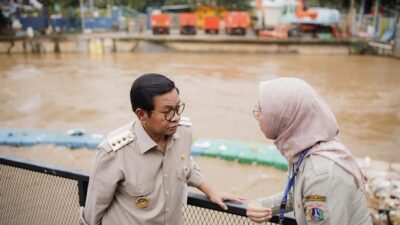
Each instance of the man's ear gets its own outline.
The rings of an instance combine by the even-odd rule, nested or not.
[[[146,111],[140,108],[137,108],[135,111],[135,113],[138,119],[143,123],[145,123],[148,119],[148,115]]]

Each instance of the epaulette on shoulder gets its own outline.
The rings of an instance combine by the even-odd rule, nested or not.
[[[132,128],[135,122],[131,122],[109,133],[108,137],[108,141],[111,147],[112,151],[116,151],[120,149],[130,143],[137,139],[136,138],[136,137],[132,131],[131,127]]]
[[[192,123],[189,117],[181,117],[179,124],[181,126],[191,127],[192,125]]]

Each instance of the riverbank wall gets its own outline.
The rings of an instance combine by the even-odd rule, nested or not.
[[[341,54],[345,55],[370,53],[393,56],[400,58],[400,44],[396,45],[376,44],[362,40],[350,39],[333,39],[329,40],[311,39],[263,39],[252,36],[244,36],[244,37],[221,35],[216,36],[208,35],[185,36],[179,35],[153,35],[149,33],[140,34],[118,33],[97,33],[93,34],[68,34],[30,37],[0,37],[0,54],[43,53],[80,53],[84,52],[97,54],[117,52],[154,51],[201,52],[232,53],[272,53],[318,55],[322,55]]]

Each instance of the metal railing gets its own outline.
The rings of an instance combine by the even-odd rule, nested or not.
[[[89,178],[88,174],[80,171],[7,156],[0,155],[0,225],[4,224],[11,225],[16,224],[21,225],[25,224],[36,225],[80,224],[79,217],[79,207],[84,205]],[[227,204],[229,208],[227,211],[223,210],[218,206],[210,202],[204,195],[189,192],[188,203],[184,210],[185,223],[188,225],[200,225],[210,224],[214,225],[237,224],[245,225],[250,224],[254,224],[246,216],[246,211],[243,205],[236,204],[229,202]],[[283,224],[290,225],[296,225],[296,221],[291,218],[286,218]],[[268,224],[274,224],[278,223],[278,219],[275,215]]]

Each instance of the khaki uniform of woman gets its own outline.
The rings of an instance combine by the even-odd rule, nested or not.
[[[288,201],[286,205],[286,212],[293,211],[298,225],[318,224],[335,225],[372,225],[364,193],[364,179],[358,165],[350,152],[337,137],[339,131],[335,117],[329,107],[313,88],[302,80],[294,78],[281,78],[260,83],[260,101],[259,108],[255,110],[255,115],[259,122],[261,129],[267,138],[272,139],[280,152],[289,162],[289,178],[294,174],[295,163],[299,160],[299,156],[304,150],[308,149],[296,175],[288,196]],[[248,205],[247,214],[253,221],[260,222],[270,219],[272,215],[279,213],[284,192],[272,196],[258,199]]]

